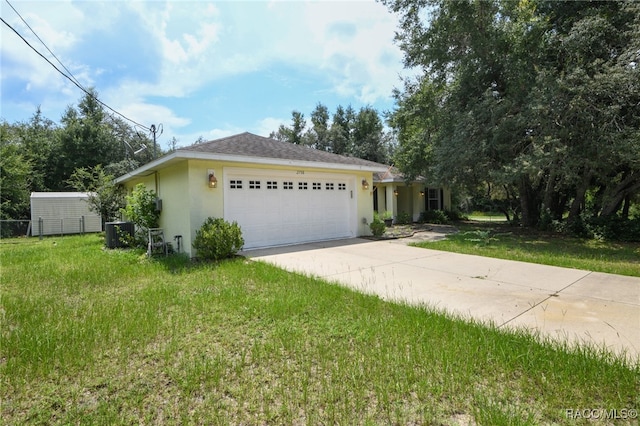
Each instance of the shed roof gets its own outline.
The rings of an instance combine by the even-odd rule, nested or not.
[[[84,199],[89,197],[89,193],[79,192],[32,192],[29,198],[80,198]]]

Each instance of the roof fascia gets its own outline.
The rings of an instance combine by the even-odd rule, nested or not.
[[[389,167],[383,165],[379,167],[375,166],[321,162],[300,160],[278,159],[263,157],[258,157],[239,155],[210,153],[193,151],[174,151],[174,152],[151,162],[131,172],[117,178],[114,183],[122,183],[136,177],[144,176],[156,170],[167,163],[177,160],[210,160],[243,163],[251,163],[265,165],[300,167],[319,168],[335,170],[342,170],[372,172],[383,172]]]

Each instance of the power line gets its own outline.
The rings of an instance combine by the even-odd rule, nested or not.
[[[60,60],[48,47],[44,41],[39,37],[35,31],[14,7],[9,1],[10,0],[5,0],[6,2],[16,14],[33,34],[56,60],[67,72],[70,77],[79,85],[81,85],[77,79],[73,74]]]
[[[31,48],[36,53],[46,61],[57,71],[85,93],[103,106],[126,120],[131,122],[139,126],[148,131],[152,129],[129,118],[112,108],[92,94],[73,78],[63,72],[52,62],[27,41],[20,33],[1,17],[0,20]],[[44,44],[40,38],[36,35],[37,38]],[[57,61],[66,69],[59,60]],[[9,4],[8,0],[4,0]],[[22,18],[18,13],[18,17]],[[51,51],[47,47],[47,50]],[[30,28],[32,32],[34,31]]]

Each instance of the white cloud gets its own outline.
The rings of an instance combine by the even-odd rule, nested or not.
[[[104,1],[76,2],[62,0],[54,2],[16,2],[16,7],[40,35],[83,84],[88,86],[98,82],[98,91],[107,103],[124,114],[146,125],[163,122],[166,135],[173,130],[177,136],[196,119],[187,102],[173,103],[177,99],[187,99],[194,94],[217,85],[225,78],[283,69],[293,69],[309,76],[302,82],[299,75],[281,75],[292,82],[289,91],[305,90],[307,80],[321,78],[326,87],[314,87],[314,94],[331,92],[347,99],[353,98],[362,103],[374,103],[381,100],[388,100],[402,70],[400,50],[392,43],[397,20],[384,6],[374,1],[326,2],[264,2],[184,2],[174,1],[110,2]],[[42,100],[60,105],[74,104],[83,94],[34,53],[24,53],[28,48],[3,26],[1,47],[3,58],[11,58],[11,66],[3,62],[2,79],[19,80],[30,93],[39,93]],[[135,27],[148,38],[130,41],[141,54],[147,54],[152,74],[122,74],[130,67],[114,58],[113,65],[102,63],[98,66],[89,62],[92,55],[77,50],[79,45],[97,34],[121,33]],[[252,117],[242,125],[253,126],[254,132],[265,136],[290,119]],[[207,130],[201,136],[211,139],[248,130],[237,128],[242,123],[217,123],[215,129]],[[2,14],[5,19],[13,14],[3,3]],[[13,104],[3,99],[3,107]],[[10,22],[19,24],[14,15]],[[305,108],[296,104],[291,109]],[[212,93],[212,103],[217,101]]]
[[[290,118],[285,119],[281,118],[267,117],[258,121],[253,133],[263,136],[268,137],[271,132],[277,131],[281,124],[289,124]]]

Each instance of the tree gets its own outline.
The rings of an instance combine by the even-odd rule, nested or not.
[[[313,148],[325,151],[331,150],[331,145],[329,129],[329,113],[327,107],[319,103],[311,114],[311,127],[303,136],[304,144]]]
[[[100,164],[92,168],[79,168],[75,170],[68,181],[69,185],[77,191],[88,193],[88,199],[87,200],[90,210],[101,216],[103,225],[107,222],[114,221],[119,217],[121,210],[125,205],[125,192],[123,187],[115,183],[113,175],[107,174]]]
[[[405,65],[422,69],[422,76],[405,84],[404,92],[396,92],[397,107],[389,119],[398,134],[399,148],[396,158],[401,170],[414,175],[420,171],[438,180],[470,191],[484,183],[489,187],[503,187],[508,195],[514,191],[519,201],[520,219],[525,226],[536,226],[544,215],[561,221],[567,211],[572,220],[585,211],[587,197],[591,200],[592,215],[614,214],[638,192],[639,163],[638,120],[640,116],[638,50],[640,34],[639,6],[634,3],[529,1],[524,2],[478,1],[441,2],[434,0],[419,1],[385,0],[385,4],[402,18],[397,40],[405,54]]]
[[[30,194],[29,189],[33,172],[31,162],[24,157],[16,130],[3,121],[0,125],[0,219],[7,220],[14,220],[25,219],[29,217]]]
[[[352,152],[354,156],[364,159],[381,163],[386,163],[388,159],[389,149],[387,136],[384,131],[384,126],[376,110],[369,106],[360,109],[354,120],[352,136],[353,142]]]
[[[292,113],[292,123],[290,128],[284,125],[280,125],[278,131],[270,133],[269,137],[278,140],[300,145],[304,143],[303,133],[306,126],[306,122],[302,113],[294,110]]]
[[[60,154],[59,135],[60,131],[54,122],[43,116],[39,106],[30,120],[26,123],[17,125],[20,139],[25,158],[32,164],[32,173],[30,181],[30,190],[36,192],[44,192],[59,188],[57,179],[52,175],[52,171],[55,170],[57,159]]]
[[[101,104],[97,100],[97,92],[90,88],[89,93],[85,95],[79,103],[77,110],[69,106],[61,119],[63,126],[60,133],[60,153],[56,175],[59,180],[55,189],[65,189],[65,184],[75,169],[80,168],[92,168],[99,164],[105,165],[126,159],[126,149],[117,136],[118,132],[114,131],[113,123],[120,125],[119,121],[110,119],[103,109]]]
[[[342,155],[349,155],[352,151],[352,133],[353,123],[355,119],[355,112],[350,104],[346,110],[339,104],[334,114],[333,114],[331,126],[329,132],[329,138],[331,142],[331,152]]]

